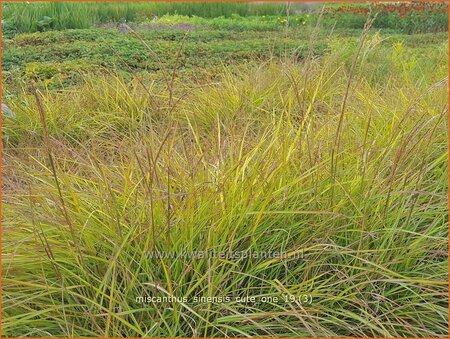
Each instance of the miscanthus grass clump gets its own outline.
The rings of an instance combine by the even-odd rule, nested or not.
[[[384,74],[375,76],[376,67],[369,68],[363,49],[357,63],[350,67],[352,57],[337,53],[304,62],[276,61],[222,73],[209,83],[178,82],[169,74],[167,83],[142,77],[129,80],[111,76],[86,78],[82,86],[59,92],[25,89],[21,99],[10,103],[17,118],[4,120],[3,194],[2,325],[4,336],[115,337],[181,337],[320,336],[435,337],[448,335],[447,294],[447,95],[446,66],[435,67],[425,75],[398,60],[384,65]],[[284,257],[189,257],[180,254],[207,250],[228,253],[284,253]]]

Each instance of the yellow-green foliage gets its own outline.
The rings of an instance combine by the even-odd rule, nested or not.
[[[344,112],[341,107],[348,83],[351,54],[340,48],[326,56],[301,62],[273,60],[257,66],[245,65],[232,72],[225,69],[211,81],[165,81],[149,76],[127,80],[113,75],[86,77],[82,86],[59,92],[40,91],[50,137],[48,144],[43,142],[43,129],[34,98],[26,93],[10,104],[18,118],[4,121],[3,214],[3,291],[2,327],[4,336],[115,337],[208,337],[265,336],[288,337],[317,336],[434,337],[448,335],[447,294],[447,85],[444,65],[427,69],[426,78],[411,60],[397,58],[402,48],[399,44],[385,60],[383,77],[372,76],[376,67],[365,58],[376,58],[377,44],[364,45],[350,87]],[[302,259],[148,258],[148,251],[170,252],[203,250],[303,252]],[[312,295],[312,305],[297,302],[261,303],[194,303],[193,297],[222,296],[283,296]],[[135,298],[143,295],[187,297],[188,301],[139,304]],[[339,145],[336,149],[337,125],[343,113],[343,122]],[[49,154],[54,161],[55,170],[49,162]]]

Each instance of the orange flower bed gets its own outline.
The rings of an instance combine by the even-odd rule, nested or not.
[[[380,11],[386,13],[397,12],[401,18],[412,12],[417,11],[448,12],[448,3],[402,3],[396,4],[378,3],[374,5],[375,10]],[[361,14],[366,14],[370,11],[368,7],[363,7],[347,5],[344,5],[330,11],[335,12],[344,13]]]

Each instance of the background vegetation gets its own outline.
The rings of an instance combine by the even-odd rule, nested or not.
[[[53,29],[58,30],[80,28],[90,28],[96,24],[111,22],[140,22],[166,15],[176,15],[205,18],[255,17],[256,21],[260,20],[261,16],[272,17],[268,20],[280,17],[286,19],[293,15],[309,13],[312,21],[316,21],[321,6],[314,6],[310,7],[300,3],[225,3],[221,2],[197,3],[185,3],[181,2],[169,3],[160,2],[132,3],[110,3],[44,2],[38,3],[20,2],[14,3],[2,2],[3,13],[2,27],[7,32],[32,32]],[[408,5],[407,3],[394,6],[374,5],[372,10],[377,13],[379,18],[375,23],[375,27],[401,30],[408,33],[431,31],[446,31],[448,26],[447,11],[447,4]],[[325,5],[328,14],[323,21],[323,25],[362,29],[366,20],[367,10],[367,5],[356,5],[348,6],[340,4]],[[289,24],[295,24],[295,20],[290,20]]]

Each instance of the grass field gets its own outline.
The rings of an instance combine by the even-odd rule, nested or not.
[[[377,16],[371,28],[353,27],[359,17],[327,11],[283,13],[283,5],[218,4],[208,9],[180,3],[175,15],[168,4],[116,4],[96,9],[97,4],[79,4],[94,18],[69,16],[70,5],[7,4],[6,21],[21,13],[20,20],[35,23],[50,8],[71,19],[35,32],[33,28],[5,30],[3,38],[3,98],[16,117],[2,117],[2,336],[7,337],[448,337],[448,132],[448,33],[415,14],[417,29],[403,23],[384,27]],[[141,12],[120,25],[125,10]],[[153,6],[158,18],[141,18],[151,12],[144,6]],[[336,26],[336,15],[349,18]],[[87,25],[71,26],[77,20],[87,20]],[[434,22],[444,19],[438,12]]]

